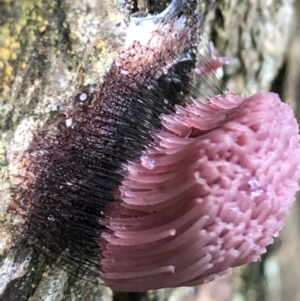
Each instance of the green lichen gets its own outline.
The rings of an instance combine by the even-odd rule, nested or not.
[[[23,1],[5,1],[2,14],[6,16],[1,23],[0,30],[0,69],[2,72],[0,84],[0,94],[2,99],[7,98],[12,93],[13,83],[13,79],[19,68],[26,69],[28,56],[23,52],[24,48],[34,44],[38,34],[44,32],[49,21],[46,18],[46,11],[43,2],[40,0],[25,0]],[[51,13],[51,5],[48,4],[47,11]]]

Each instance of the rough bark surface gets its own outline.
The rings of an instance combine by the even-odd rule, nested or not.
[[[152,300],[200,300],[204,301],[231,300],[299,300],[299,287],[291,285],[293,277],[300,278],[299,271],[295,271],[290,256],[299,257],[299,245],[295,246],[294,241],[299,235],[299,225],[294,222],[297,218],[297,207],[291,216],[281,238],[283,247],[275,256],[268,257],[268,267],[261,279],[261,270],[266,265],[258,265],[238,269],[231,275],[198,288],[189,288],[167,289],[140,294],[111,293],[110,289],[87,282],[62,270],[42,255],[28,250],[13,250],[13,238],[19,222],[18,217],[9,211],[11,175],[17,167],[11,155],[12,150],[24,151],[31,138],[30,131],[54,120],[58,111],[73,105],[67,101],[83,85],[100,82],[111,61],[122,47],[126,30],[124,16],[117,8],[117,1],[105,0],[59,0],[55,1],[33,0],[1,0],[0,6],[0,211],[0,301],[41,300],[55,301],[64,300],[141,301]],[[299,62],[299,39],[290,44],[294,0],[261,1],[257,0],[238,1],[234,0],[202,1],[213,4],[206,10],[207,18],[207,29],[220,52],[230,58],[231,64],[225,68],[224,78],[229,88],[238,93],[252,93],[260,89],[279,89],[279,93],[284,91],[274,82],[284,61],[289,68],[288,73],[289,85],[285,92],[286,98],[292,103],[300,116],[296,101],[299,97],[299,70],[293,64],[293,60]],[[167,1],[127,1],[122,2],[132,2],[132,6],[122,6],[124,12],[150,5],[151,10],[161,9]],[[294,32],[299,32],[299,22],[294,22]],[[299,12],[299,2],[295,9]],[[292,46],[287,53],[288,45]]]

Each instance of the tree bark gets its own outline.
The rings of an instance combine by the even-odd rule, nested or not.
[[[116,1],[106,0],[83,0],[79,1],[67,0],[46,1],[42,0],[2,0],[0,6],[0,100],[0,229],[0,299],[5,301],[20,300],[87,300],[123,301],[130,300],[203,300],[233,300],[238,296],[242,296],[242,300],[299,300],[299,288],[293,287],[298,293],[298,299],[287,295],[286,281],[278,280],[282,287],[274,289],[282,298],[276,299],[266,292],[272,284],[262,271],[264,265],[255,265],[234,270],[234,274],[200,287],[190,288],[166,289],[139,294],[114,293],[108,288],[98,286],[65,272],[42,255],[29,250],[15,250],[13,244],[14,235],[19,223],[19,217],[8,209],[11,200],[10,187],[13,183],[12,175],[18,168],[12,153],[25,151],[31,137],[29,133],[33,130],[46,124],[51,124],[57,117],[57,112],[73,106],[68,100],[84,85],[99,83],[113,59],[122,47],[126,31],[125,17],[117,8]],[[201,5],[210,3],[204,11],[207,19],[206,26],[219,52],[230,59],[231,64],[224,69],[224,80],[230,89],[237,93],[249,94],[261,89],[279,90],[296,107],[299,116],[296,100],[300,94],[293,93],[299,86],[299,69],[293,70],[293,60],[299,60],[295,50],[287,52],[292,32],[300,31],[295,24],[292,31],[293,0],[262,1],[258,0],[237,1],[230,0],[217,0],[213,1],[202,1]],[[147,3],[154,12],[165,7],[167,1],[123,1],[122,11],[128,14],[139,7],[144,9]],[[285,80],[282,71],[283,62],[290,68],[287,76],[297,79],[293,87],[279,89],[279,84]],[[283,256],[277,255],[269,258],[275,261],[275,265],[288,274]],[[284,230],[281,240],[283,247],[290,236]],[[299,229],[293,225],[295,236],[299,234]],[[297,44],[290,49],[299,49],[299,38]],[[299,246],[291,254],[299,254]],[[299,0],[296,7],[299,13]],[[130,2],[133,6],[125,6]],[[273,81],[276,77],[280,82]],[[294,246],[292,242],[287,246]]]

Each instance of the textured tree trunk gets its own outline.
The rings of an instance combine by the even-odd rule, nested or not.
[[[12,153],[23,151],[31,138],[29,134],[31,130],[54,121],[58,112],[74,105],[67,100],[82,86],[100,82],[112,60],[122,47],[126,30],[123,14],[117,10],[117,2],[110,0],[58,0],[54,1],[36,0],[1,0],[0,7],[0,188],[0,299],[6,301],[37,300],[104,300],[139,300],[187,300],[215,301],[222,300],[258,300],[284,300],[295,301],[300,299],[299,285],[292,285],[300,280],[299,270],[293,266],[293,258],[299,257],[300,249],[298,240],[300,227],[297,218],[297,210],[296,205],[281,238],[281,247],[278,252],[271,253],[262,263],[236,269],[234,274],[222,278],[209,284],[194,288],[167,289],[140,294],[111,293],[110,289],[92,284],[65,272],[42,255],[28,250],[15,250],[13,244],[14,235],[20,221],[13,212],[9,211],[11,176],[18,167],[14,161]],[[203,1],[201,5],[210,3],[205,10],[207,30],[211,35],[219,52],[230,58],[231,64],[225,68],[224,79],[230,89],[238,93],[252,93],[260,89],[273,89],[285,96],[288,101],[294,105],[298,118],[300,112],[296,99],[299,99],[300,73],[299,41],[300,32],[298,19],[292,24],[293,11],[300,13],[298,0],[295,7],[292,0],[261,1],[257,0],[236,1],[232,0],[217,0],[213,1]],[[140,0],[136,3],[132,1],[132,9],[145,8],[148,4],[155,11],[164,7],[166,1],[152,1]],[[123,12],[130,13],[130,6],[123,5]],[[298,33],[298,38],[291,40],[292,33]]]

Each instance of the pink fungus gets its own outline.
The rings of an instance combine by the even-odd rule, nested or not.
[[[298,127],[291,108],[272,93],[260,92],[248,98],[229,93],[213,97],[206,105],[196,100],[185,108],[179,106],[173,115],[163,115],[163,129],[153,135],[154,143],[144,151],[140,160],[129,165],[124,179],[119,188],[117,201],[108,210],[108,229],[102,234],[101,245],[103,251],[101,260],[102,278],[106,284],[114,290],[127,291],[143,291],[165,287],[188,286],[197,285],[213,280],[218,276],[227,273],[231,268],[253,261],[257,261],[283,226],[285,217],[295,198],[295,193],[298,189],[297,181],[300,175],[300,151]]]

